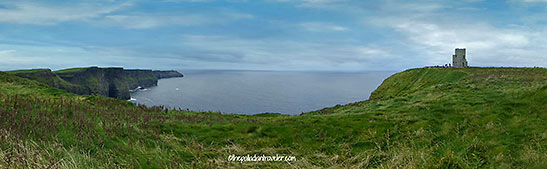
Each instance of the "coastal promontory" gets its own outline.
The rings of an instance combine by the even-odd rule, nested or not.
[[[74,68],[55,71],[51,71],[50,69],[39,69],[25,70],[11,71],[7,73],[21,77],[38,81],[52,87],[62,89],[72,93],[83,95],[90,95],[94,94],[121,99],[130,99],[130,90],[141,87],[144,88],[155,86],[157,85],[159,79],[166,78],[183,77],[182,73],[172,70],[167,71],[136,69],[126,69],[115,67],[108,68],[90,67],[85,68]]]

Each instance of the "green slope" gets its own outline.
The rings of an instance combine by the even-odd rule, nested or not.
[[[372,95],[371,100],[329,108],[296,116],[269,114],[252,116],[242,115],[222,115],[218,113],[165,110],[160,107],[148,108],[135,106],[127,102],[98,96],[81,96],[69,94],[32,81],[0,73],[0,139],[7,140],[0,143],[0,168],[22,166],[65,168],[136,168],[243,168],[247,167],[302,168],[413,168],[541,168],[547,165],[547,70],[522,68],[469,68],[465,69],[414,69],[396,74],[386,80]],[[283,162],[227,162],[228,156],[233,155],[296,155],[297,161],[290,164]]]
[[[8,74],[35,80],[44,84],[46,84],[52,87],[68,91],[79,94],[84,94],[89,93],[89,89],[86,87],[81,85],[75,84],[68,82],[61,78],[56,74],[49,69],[33,69],[29,70],[21,70],[5,72]]]

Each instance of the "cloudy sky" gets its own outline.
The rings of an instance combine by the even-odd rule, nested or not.
[[[378,70],[403,70],[408,68],[449,63],[455,47],[466,47],[469,64],[473,66],[547,66],[547,0],[419,0],[415,1],[399,0],[222,0],[156,0],[152,1],[134,0],[70,1],[24,1],[0,1],[0,70],[32,68],[60,68],[96,65],[101,66],[122,66],[128,68],[173,69],[228,69],[283,70],[357,71]]]

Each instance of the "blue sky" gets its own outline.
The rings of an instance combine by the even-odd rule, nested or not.
[[[149,1],[135,0],[123,1],[119,0],[77,1],[0,1],[0,70],[35,68],[49,68],[56,69],[86,66],[122,66],[128,68],[171,69],[220,69],[345,71],[396,70],[449,63],[455,47],[466,47],[469,64],[473,66],[547,66],[547,0],[460,0],[419,0],[415,1],[399,0],[248,0],[161,0]]]

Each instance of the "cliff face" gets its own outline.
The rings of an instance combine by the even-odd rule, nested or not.
[[[139,87],[151,87],[157,85],[158,79],[174,77],[182,77],[181,73],[174,71],[168,71],[136,70],[125,70],[122,68],[105,68],[91,67],[89,68],[79,68],[63,70],[53,72],[48,69],[42,69],[18,71],[12,71],[11,74],[30,79],[42,82],[52,87],[63,89],[69,92],[83,95],[96,94],[125,100],[130,99],[130,95],[129,90]]]
[[[121,68],[105,68],[91,67],[91,68],[75,70],[71,71],[62,71],[54,72],[61,78],[73,84],[84,86],[90,89],[90,92],[86,94],[97,94],[109,97],[117,98],[122,99],[130,99],[128,83],[125,81],[126,77],[125,71]]]
[[[140,86],[145,88],[155,86],[157,85],[157,80],[162,78],[156,76],[155,72],[151,70],[126,70],[125,72],[127,76],[126,77],[126,81],[128,82],[128,86],[130,89],[134,89]]]
[[[182,74],[178,72],[173,70],[165,71],[160,71],[157,70],[153,71],[153,72],[157,79],[170,78],[179,77],[183,77],[183,75]]]

